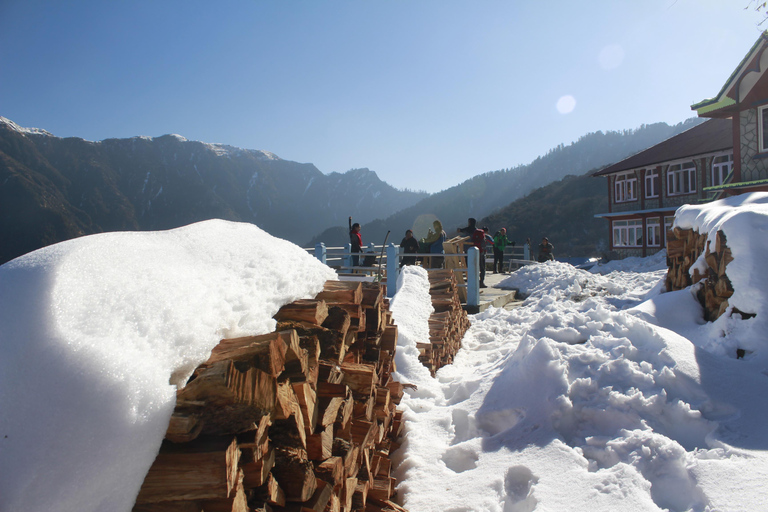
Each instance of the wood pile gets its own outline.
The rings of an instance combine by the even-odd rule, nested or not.
[[[466,252],[464,244],[469,243],[470,237],[455,237],[443,243],[444,253],[445,251],[444,268],[447,269],[455,270],[457,283],[466,285],[467,281],[467,260],[466,256],[449,256],[452,254],[462,254]],[[459,300],[464,304],[467,300],[467,291],[466,287],[460,287],[458,291]]]
[[[308,512],[401,512],[405,510],[391,501],[396,481],[391,475],[390,452],[395,449],[403,428],[402,412],[395,410],[403,394],[403,386],[391,379],[397,335],[383,287],[372,283],[329,281],[315,300],[300,300],[283,307],[276,315],[277,331],[264,335],[222,340],[205,363],[197,368],[185,386],[177,391],[177,404],[157,458],[147,474],[133,512],[254,512],[277,511]]]
[[[431,299],[434,310],[429,319],[429,328],[430,338],[429,343],[416,343],[420,352],[419,359],[430,371],[433,376],[438,369],[452,362],[461,345],[461,341],[470,324],[467,314],[463,309],[459,297],[456,274],[451,270],[433,270],[428,273]]]
[[[717,320],[728,308],[728,298],[732,296],[734,291],[732,284],[726,274],[726,267],[733,259],[731,251],[727,246],[725,234],[721,231],[716,233],[714,249],[706,234],[705,235],[692,230],[683,230],[679,228],[675,228],[667,233],[667,254],[668,272],[666,280],[666,287],[668,291],[679,290],[700,282],[701,284],[697,296],[705,311],[705,319],[709,321]],[[693,264],[703,254],[708,267],[703,274],[696,268],[690,274],[690,269]]]

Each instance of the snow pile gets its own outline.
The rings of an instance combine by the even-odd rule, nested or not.
[[[618,260],[613,260],[606,263],[598,263],[588,270],[592,273],[605,275],[615,271],[646,272],[650,271],[667,270],[666,253],[666,249],[662,250],[651,256],[645,258],[635,257],[630,257]]]
[[[89,236],[41,249],[0,266],[0,495],[0,511],[130,511],[142,481],[159,448],[175,403],[175,384],[183,384],[196,366],[204,360],[221,338],[271,332],[275,324],[272,315],[285,303],[315,295],[336,274],[297,246],[275,238],[252,225],[220,221],[208,221],[169,231],[146,233],[112,233]]]
[[[664,270],[636,273],[624,270],[600,277],[565,264],[552,262],[521,268],[503,284],[529,294],[522,306],[512,310],[492,309],[473,317],[473,324],[453,365],[440,369],[435,380],[411,364],[396,363],[402,379],[419,386],[403,398],[408,431],[398,461],[399,491],[407,509],[440,512],[561,510],[597,512],[622,510],[643,511],[765,510],[763,485],[768,477],[768,440],[763,431],[768,418],[765,366],[755,359],[740,360],[701,349],[701,338],[685,337],[705,335],[701,309],[690,291],[660,294]],[[425,308],[427,284],[416,273],[404,274],[408,295],[394,297],[393,312],[407,347],[418,328],[408,324],[420,321],[414,311]],[[413,352],[406,348],[402,355],[413,359]],[[768,302],[764,292],[759,304]]]
[[[720,318],[708,327],[706,336],[696,336],[702,338],[700,345],[710,351],[733,356],[738,348],[748,350],[747,358],[759,358],[764,365],[768,365],[768,348],[765,334],[768,330],[768,303],[765,299],[768,287],[768,193],[754,193],[735,196],[703,205],[690,205],[681,207],[676,213],[675,227],[695,230],[702,234],[706,233],[712,249],[714,251],[716,234],[719,229],[725,233],[728,247],[732,250],[733,261],[728,264],[726,273],[734,288],[734,294],[728,300],[730,306]],[[689,270],[698,269],[701,274],[706,275],[707,264],[702,254]],[[733,314],[734,308],[743,313],[756,314],[754,318],[744,320],[738,312]]]

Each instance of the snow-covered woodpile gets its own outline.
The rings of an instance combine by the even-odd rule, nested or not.
[[[441,367],[452,363],[454,357],[461,346],[461,341],[470,324],[466,313],[462,307],[459,297],[456,274],[450,269],[434,270],[428,273],[431,300],[434,310],[429,319],[429,328],[430,338],[429,343],[418,343],[417,347],[420,351],[419,359],[428,368],[433,375]]]
[[[396,483],[390,472],[390,452],[396,448],[404,423],[396,406],[403,394],[403,386],[391,379],[398,326],[393,325],[383,287],[377,284],[329,281],[316,299],[297,301],[282,308],[275,317],[278,322],[276,331],[265,335],[223,340],[177,394],[177,404],[162,447],[139,492],[134,512],[167,512],[361,511],[372,512],[405,510],[390,501]]]
[[[667,256],[669,269],[666,281],[666,286],[668,291],[683,289],[694,284],[701,282],[697,296],[705,310],[705,318],[710,321],[716,320],[724,313],[728,306],[728,298],[733,295],[733,287],[726,273],[726,267],[733,259],[731,251],[727,246],[725,234],[720,230],[716,233],[714,248],[705,233],[700,235],[697,231],[675,228],[667,235]],[[706,270],[702,272],[697,268],[690,272],[691,267],[703,253],[707,266]]]

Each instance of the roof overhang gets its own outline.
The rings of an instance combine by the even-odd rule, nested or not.
[[[596,214],[593,216],[596,218],[612,218],[624,216],[628,216],[642,214],[647,214],[668,212],[671,213],[675,212],[679,207],[675,206],[673,207],[652,209],[640,210],[629,211],[615,212]]]
[[[722,116],[726,117],[731,115],[731,107],[738,104],[749,92],[768,67],[768,55],[761,55],[768,44],[768,31],[764,31],[760,36],[749,51],[736,68],[716,96],[691,105],[691,109],[696,111],[700,117],[717,117]]]

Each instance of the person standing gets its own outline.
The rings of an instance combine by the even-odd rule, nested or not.
[[[352,255],[352,266],[360,266],[360,257],[359,255],[362,251],[362,239],[360,231],[361,229],[359,223],[352,223],[352,218],[350,215],[349,220],[349,234],[352,253],[358,253]]]
[[[548,238],[544,237],[542,241],[539,245],[539,249],[538,262],[554,261],[553,251],[554,247],[551,243],[550,245]]]
[[[484,229],[476,228],[471,237],[471,240],[474,246],[478,248],[479,252],[479,265],[480,281],[479,288],[487,288],[484,282],[486,261],[485,254],[489,236]]]
[[[405,254],[414,254],[419,252],[419,246],[418,242],[413,235],[413,231],[409,229],[406,232],[405,236],[400,243],[400,247],[402,247]],[[400,266],[409,265],[414,265],[416,262],[416,257],[411,256],[409,257],[403,257]]]
[[[476,218],[468,218],[468,225],[462,228],[458,228],[457,231],[467,236],[473,236],[476,229]]]
[[[515,242],[509,240],[506,234],[506,229],[502,227],[497,233],[493,240],[494,242],[493,250],[494,256],[493,269],[494,273],[503,273],[503,267],[504,251],[507,246],[510,245],[514,247]]]
[[[445,253],[443,244],[446,240],[447,236],[439,220],[435,220],[433,223],[434,233],[430,229],[430,234],[425,238],[424,242],[429,245],[429,250],[430,254],[441,255]],[[443,267],[444,256],[430,256],[430,268],[438,269]]]

